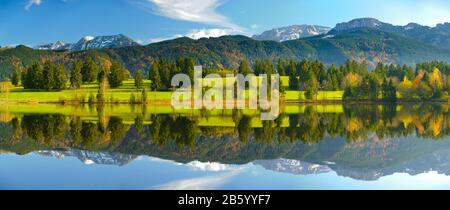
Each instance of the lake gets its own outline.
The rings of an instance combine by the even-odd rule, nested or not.
[[[450,189],[450,114],[448,105],[433,104],[377,105],[360,104],[348,105],[283,105],[280,117],[273,121],[260,121],[258,111],[246,110],[188,110],[178,111],[163,105],[146,106],[112,105],[100,106],[24,105],[2,105],[0,109],[0,189],[223,189]]]

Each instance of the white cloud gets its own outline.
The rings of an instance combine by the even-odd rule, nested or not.
[[[33,6],[35,5],[38,6],[42,3],[42,0],[28,0],[27,5],[26,3],[25,9],[28,10]]]
[[[194,170],[207,171],[214,171],[212,172],[224,171],[230,169],[230,168],[228,165],[214,162],[206,162],[194,161],[187,164],[186,165]]]
[[[206,38],[213,37],[218,37],[228,35],[232,33],[232,30],[223,29],[219,29],[218,28],[214,29],[203,29],[199,30],[197,29],[193,30],[189,33],[184,36],[194,39]]]
[[[152,11],[155,14],[173,19],[206,24],[214,25],[239,31],[244,31],[241,27],[231,22],[228,17],[224,16],[215,10],[223,4],[222,0],[158,0],[145,0],[148,2],[152,3],[154,7]]]
[[[176,34],[176,35],[164,37],[160,37],[154,38],[149,39],[149,43],[155,43],[164,41],[169,40],[170,40],[178,38],[184,37],[184,36],[180,34]]]
[[[149,43],[154,43],[163,41],[170,40],[183,37],[187,37],[193,39],[217,37],[239,33],[231,29],[215,28],[211,28],[213,29],[195,29],[183,35],[181,34],[176,34],[172,36],[162,37],[153,38],[149,39]]]
[[[232,171],[222,174],[218,175],[201,177],[188,179],[184,179],[178,180],[157,186],[156,185],[155,189],[162,190],[212,190],[216,189],[226,183],[233,177],[237,175],[242,171],[240,170],[232,170]]]

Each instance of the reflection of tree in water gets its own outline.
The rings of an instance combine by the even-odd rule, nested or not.
[[[304,114],[301,115],[298,129],[299,137],[300,140],[306,143],[318,142],[324,138],[326,129],[322,119],[319,116],[319,115],[314,108],[315,107],[306,107]]]
[[[98,131],[98,127],[96,123],[90,122],[82,122],[81,133],[82,141],[81,145],[87,148],[92,148],[95,143],[96,139],[97,141]]]
[[[247,142],[252,131],[253,130],[251,126],[251,117],[247,116],[243,116],[239,121],[237,124],[237,128],[240,141],[245,142]]]
[[[261,143],[266,143],[270,144],[274,142],[275,132],[276,134],[277,129],[276,125],[274,121],[262,121],[262,127],[260,128],[255,128],[254,130],[254,134],[256,142]]]
[[[140,115],[136,116],[134,123],[137,135],[137,136],[142,137],[143,133],[144,125],[144,117],[143,115]]]
[[[196,143],[197,136],[198,126],[196,121],[190,118],[186,117],[174,117],[166,115],[155,115],[151,117],[152,123],[149,127],[150,134],[152,138],[153,142],[163,145],[164,144],[171,140],[175,141],[178,145],[185,146],[191,146]]]
[[[450,113],[445,105],[386,106],[360,105],[345,105],[342,113],[333,113],[319,112],[315,106],[307,106],[302,113],[288,115],[284,114],[274,121],[259,121],[256,116],[245,115],[241,112],[233,112],[234,127],[199,126],[200,116],[153,115],[137,114],[132,125],[125,125],[121,117],[107,116],[99,109],[98,121],[84,120],[79,116],[70,117],[56,114],[32,115],[24,115],[21,120],[18,116],[12,119],[9,126],[11,130],[7,139],[17,141],[26,136],[33,140],[40,145],[54,146],[63,148],[68,147],[83,149],[105,149],[112,150],[116,148],[130,147],[143,148],[150,144],[183,146],[193,147],[199,139],[209,138],[214,139],[232,139],[243,144],[253,141],[260,144],[291,144],[299,141],[309,144],[316,143],[327,138],[335,139],[341,137],[350,142],[364,141],[375,135],[379,139],[386,139],[416,134],[421,137],[436,139],[444,138],[450,134]],[[148,121],[148,126],[143,124]]]
[[[72,138],[73,144],[74,145],[78,145],[81,143],[82,127],[82,122],[80,118],[80,117],[77,116],[73,118],[70,123],[70,133]]]
[[[14,141],[16,141],[20,139],[22,131],[19,120],[16,116],[15,118],[13,118],[11,122],[12,128],[12,138],[10,138]]]
[[[64,135],[67,127],[66,118],[64,115],[27,115],[23,117],[21,127],[26,132],[27,136],[33,139],[38,142],[42,142],[48,145],[54,140],[60,140],[64,139]]]

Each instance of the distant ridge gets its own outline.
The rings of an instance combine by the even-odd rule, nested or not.
[[[331,28],[323,26],[311,25],[292,25],[292,26],[277,28],[267,31],[263,32],[262,34],[253,36],[254,39],[262,41],[265,40],[275,41],[280,42],[292,40],[324,34],[328,33],[331,29]]]
[[[90,49],[98,49],[115,48],[131,46],[138,46],[139,44],[130,38],[124,35],[120,34],[119,35],[105,36],[99,36],[95,37],[87,36],[84,37],[74,44],[67,44],[62,41],[58,41],[54,43],[47,44],[36,46],[35,49],[44,50],[61,50],[80,51]]]

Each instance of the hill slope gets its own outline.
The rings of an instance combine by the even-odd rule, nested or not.
[[[195,40],[183,38],[151,44],[146,46],[134,46],[110,49],[94,49],[75,52],[61,51],[50,51],[36,50],[22,46],[12,49],[0,49],[0,77],[4,79],[10,74],[11,66],[15,63],[20,63],[24,65],[28,65],[36,61],[47,59],[68,64],[74,59],[92,56],[98,61],[105,59],[112,59],[121,61],[133,72],[139,69],[147,69],[152,61],[161,57],[172,59],[182,56],[188,56],[193,58],[200,64],[207,66],[221,66],[229,68],[236,68],[243,59],[247,59],[253,62],[258,59],[271,59],[275,60],[279,58],[292,59],[319,59],[328,64],[334,63],[341,64],[348,59],[365,60],[370,64],[375,64],[381,61],[386,63],[413,64],[425,61],[434,60],[450,61],[450,51],[438,48],[420,41],[377,29],[365,28],[360,28],[341,32],[335,35],[324,35],[283,42],[267,41],[259,41],[243,36],[226,36],[218,38],[206,38]]]

